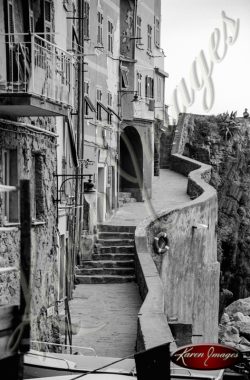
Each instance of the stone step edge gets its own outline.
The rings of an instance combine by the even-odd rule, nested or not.
[[[132,275],[133,276],[129,276],[123,275],[119,276],[114,274],[103,274],[105,275],[97,274],[90,275],[86,274],[78,274],[77,273],[76,278],[97,278],[95,279],[102,278],[108,278],[112,279],[117,278],[128,278],[135,279],[136,277]]]

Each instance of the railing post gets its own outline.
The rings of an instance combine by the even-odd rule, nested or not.
[[[31,86],[30,92],[34,93],[35,79],[35,36],[33,32],[31,35],[31,70],[30,77],[29,81]]]

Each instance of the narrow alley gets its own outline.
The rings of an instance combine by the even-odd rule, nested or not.
[[[97,284],[93,283],[77,285],[74,293],[74,297],[70,304],[72,321],[76,329],[77,334],[73,334],[73,345],[94,348],[98,356],[123,357],[133,354],[135,347],[137,328],[137,317],[141,304],[141,300],[136,282],[126,282],[124,283],[106,283]],[[156,214],[174,205],[179,206],[190,199],[186,193],[187,183],[187,178],[170,170],[165,170],[161,170],[160,177],[155,177],[153,183],[153,196],[150,202],[151,208],[147,202],[125,203],[105,225],[124,226],[136,226],[154,210]],[[93,352],[86,350],[76,350],[87,355],[93,355]]]

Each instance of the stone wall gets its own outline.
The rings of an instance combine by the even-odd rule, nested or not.
[[[234,293],[234,299],[249,297],[250,293],[250,271],[249,258],[250,236],[250,195],[249,191],[250,179],[250,172],[249,168],[250,158],[250,119],[237,118],[230,121],[230,118],[225,115],[211,116],[189,115],[181,115],[179,128],[183,127],[182,146],[180,152],[205,163],[209,163],[212,167],[211,183],[218,192],[219,211],[218,218],[218,258],[221,262],[222,278],[222,287],[228,289]]]
[[[174,126],[169,125],[167,131],[161,134],[160,141],[160,168],[162,169],[171,167],[170,166],[170,160],[172,148],[173,141],[175,133],[175,128],[176,128],[175,124]]]
[[[161,344],[163,340],[170,343],[172,335],[168,321],[177,320],[175,327],[187,328],[187,338],[190,339],[190,327],[194,335],[201,335],[193,340],[195,342],[216,342],[218,338],[219,284],[219,265],[217,261],[216,240],[217,206],[217,200],[216,191],[204,181],[209,179],[209,167],[198,162],[176,154],[171,159],[173,169],[188,176],[188,192],[195,200],[188,202],[182,207],[178,209],[173,208],[164,211],[154,219],[147,218],[137,227],[135,237],[137,256],[137,280],[144,303],[139,313],[139,343],[143,342],[146,349],[156,344]],[[153,239],[160,232],[166,232],[169,242],[170,250],[161,257],[153,251]],[[208,228],[199,228],[203,224]]]
[[[54,201],[57,197],[55,184],[56,164],[56,135],[50,132],[54,129],[53,119],[48,118],[42,130],[33,130],[33,124],[0,121],[0,183],[3,183],[3,170],[2,154],[3,150],[10,149],[17,151],[17,159],[18,179],[31,179],[31,199],[36,199],[35,204],[32,200],[32,208],[37,210],[32,215],[32,253],[31,284],[32,294],[31,309],[32,313],[31,320],[31,336],[33,340],[58,341],[59,335],[54,333],[59,330],[57,318],[57,309],[56,304],[58,288],[57,240],[56,219],[56,205]],[[13,266],[19,267],[20,237],[19,222],[15,223],[15,227],[3,219],[3,194],[0,203],[1,224],[0,229],[0,264],[2,268]],[[11,274],[7,280],[5,274],[0,281],[1,305],[14,303],[18,301],[19,295],[18,276]],[[49,307],[56,307],[51,309],[51,316],[47,315]],[[20,206],[16,208],[17,218],[18,218]],[[37,183],[34,186],[34,171]],[[40,127],[38,120],[33,123]],[[6,280],[9,285],[6,287]]]

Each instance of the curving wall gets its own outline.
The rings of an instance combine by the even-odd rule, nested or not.
[[[165,210],[155,219],[146,219],[136,228],[135,237],[137,256],[137,279],[143,302],[138,317],[138,334],[137,349],[148,348],[167,342],[173,341],[171,320],[176,320],[175,325],[192,326],[192,342],[216,342],[218,338],[219,281],[220,269],[217,259],[217,195],[215,189],[208,185],[211,170],[209,166],[175,153],[171,157],[171,169],[188,177],[188,185],[187,192],[190,197],[190,201],[180,208],[172,208]],[[160,257],[153,252],[153,238],[162,231],[167,233],[170,250]],[[171,349],[176,347],[172,342]]]

